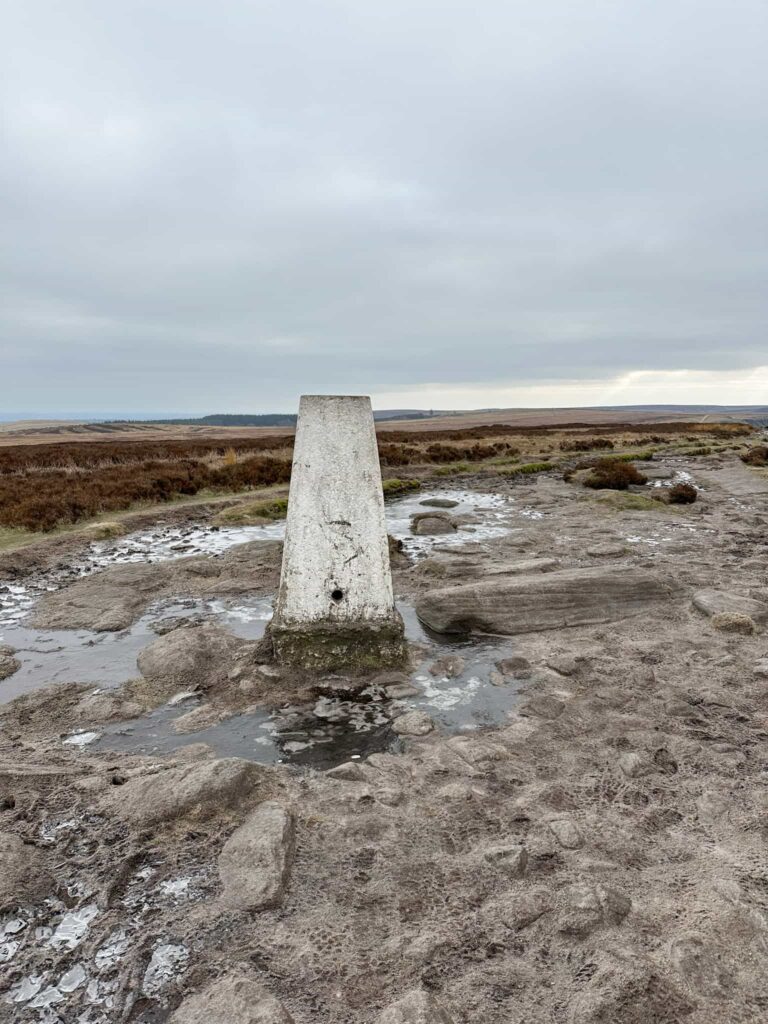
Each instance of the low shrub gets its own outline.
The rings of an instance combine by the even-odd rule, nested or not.
[[[633,463],[614,459],[601,459],[596,462],[591,473],[584,481],[584,486],[595,489],[627,490],[630,485],[641,485],[647,483],[647,477],[641,473]]]
[[[602,437],[592,437],[583,439],[565,440],[559,445],[561,451],[566,452],[585,452],[594,450],[609,449],[614,449],[614,444],[610,439]]]
[[[668,498],[669,504],[691,504],[697,501],[698,493],[696,487],[686,482],[681,482],[673,485],[669,490]]]
[[[764,467],[768,466],[768,446],[756,446],[743,453],[740,457],[743,462],[748,465],[760,467]]]

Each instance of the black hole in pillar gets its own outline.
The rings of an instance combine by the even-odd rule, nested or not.
[[[343,590],[336,588],[331,593],[331,597],[334,602],[339,603],[343,599],[344,595]]]

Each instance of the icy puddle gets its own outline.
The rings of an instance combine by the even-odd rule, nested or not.
[[[203,742],[211,746],[218,756],[237,756],[264,763],[294,763],[322,769],[378,751],[397,749],[402,743],[390,726],[393,719],[410,710],[423,710],[446,732],[470,731],[503,722],[516,699],[517,686],[513,680],[501,681],[494,663],[515,653],[510,644],[499,638],[448,639],[431,635],[421,626],[411,605],[398,603],[409,639],[419,644],[426,656],[409,678],[412,692],[392,700],[378,686],[372,686],[350,699],[322,696],[307,705],[287,705],[274,712],[264,709],[235,715],[195,733],[176,734],[173,721],[199,705],[200,699],[195,693],[177,695],[173,701],[141,718],[104,727],[100,733],[75,734],[66,740],[76,746],[79,734],[90,749],[149,754],[168,754],[190,743]],[[436,661],[449,654],[454,656],[455,677],[429,671]]]
[[[139,675],[136,659],[142,650],[158,638],[158,633],[151,627],[167,618],[215,621],[239,636],[249,639],[258,639],[272,615],[272,600],[239,598],[231,601],[215,600],[185,600],[157,603],[128,630],[113,632],[34,630],[19,625],[0,630],[0,641],[16,648],[15,656],[21,663],[21,668],[0,684],[0,699],[6,701],[44,686],[65,682],[94,683],[106,688],[115,686]]]
[[[393,699],[374,687],[351,700],[323,697],[312,705],[240,714],[194,733],[176,734],[172,722],[195,707],[201,698],[190,694],[135,721],[95,728],[88,725],[61,740],[71,748],[166,753],[193,742],[206,742],[220,755],[240,756],[264,762],[288,761],[324,767],[377,750],[391,749],[400,742],[390,728],[392,719],[410,709],[424,710],[447,732],[475,729],[502,721],[514,698],[515,685],[500,683],[493,663],[511,652],[492,638],[460,642],[427,635],[409,605],[400,605],[408,637],[425,651],[423,662],[410,678],[412,692]],[[259,639],[272,615],[271,598],[159,601],[129,629],[119,632],[33,630],[24,626],[24,619],[42,590],[55,589],[72,579],[73,567],[61,567],[33,586],[0,588],[0,642],[13,646],[22,668],[0,684],[0,700],[6,701],[44,686],[65,682],[93,683],[95,688],[111,688],[138,676],[137,657],[163,630],[162,620],[214,621],[244,639]],[[422,558],[435,548],[480,542],[512,531],[526,511],[501,496],[454,489],[418,492],[386,503],[387,530],[401,541],[411,558]],[[76,576],[84,576],[113,564],[166,560],[204,554],[215,556],[236,545],[257,539],[281,539],[284,522],[255,527],[168,527],[138,533],[114,542],[95,543],[73,568]],[[432,510],[429,501],[436,498],[454,503],[448,513],[466,520],[455,533],[415,537],[409,528],[413,514]],[[454,678],[428,672],[430,666],[449,651],[464,661]]]
[[[115,541],[93,542],[85,554],[78,557],[74,565],[52,570],[35,583],[17,584],[0,580],[0,643],[13,643],[9,630],[21,625],[42,592],[59,589],[76,578],[80,578],[117,564],[167,561],[197,555],[219,555],[237,545],[256,540],[282,540],[286,525],[282,521],[259,526],[228,527],[210,526],[169,526],[135,533]],[[452,490],[421,490],[412,495],[387,501],[385,507],[388,533],[403,541],[405,549],[412,557],[422,557],[432,551],[435,546],[457,545],[494,538],[511,531],[514,508],[510,500],[498,495],[456,489]],[[412,536],[409,522],[415,513],[429,511],[424,502],[433,498],[446,499],[457,504],[448,510],[452,516],[473,518],[454,533],[435,536]]]

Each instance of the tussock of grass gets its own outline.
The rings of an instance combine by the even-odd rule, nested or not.
[[[661,501],[639,494],[623,491],[603,491],[595,498],[599,503],[621,511],[668,511],[672,508]]]
[[[382,481],[382,487],[385,498],[403,494],[420,488],[421,484],[419,480],[411,479],[389,478]]]
[[[499,475],[505,476],[509,476],[533,474],[546,471],[555,468],[552,462],[539,461],[541,462],[534,462],[517,465],[506,469],[499,470]]]
[[[287,511],[288,501],[286,497],[276,499],[263,499],[239,504],[226,509],[219,513],[214,520],[215,525],[239,526],[260,525],[268,521],[275,521],[285,518]]]

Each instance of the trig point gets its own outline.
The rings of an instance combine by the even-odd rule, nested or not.
[[[283,664],[317,670],[387,667],[403,664],[406,654],[402,620],[394,605],[380,469],[371,403],[367,396],[319,396],[301,397],[296,434],[280,586],[270,633],[277,660]]]

